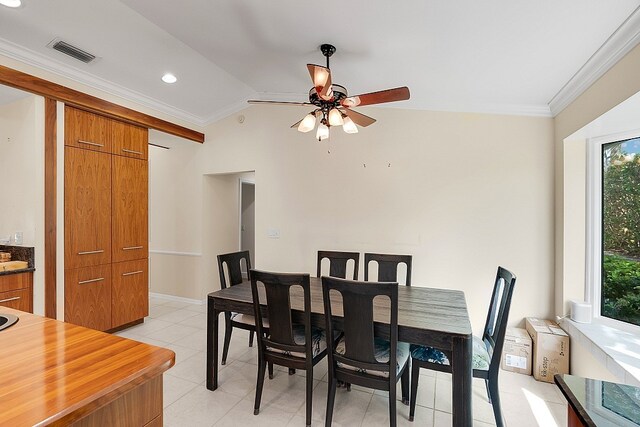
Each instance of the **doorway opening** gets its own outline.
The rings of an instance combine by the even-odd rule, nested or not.
[[[252,258],[255,256],[255,182],[241,178],[239,188],[239,200],[240,204],[239,209],[239,247],[240,251],[249,251]],[[245,267],[243,273],[249,275]]]

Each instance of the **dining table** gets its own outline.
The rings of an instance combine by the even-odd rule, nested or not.
[[[452,369],[452,420],[454,426],[472,426],[473,421],[472,406],[472,330],[467,308],[464,292],[459,290],[399,285],[398,290],[398,340],[412,344],[423,345],[437,348],[452,356],[449,361]],[[245,314],[254,315],[251,283],[247,280],[237,285],[209,293],[207,300],[207,332],[206,385],[209,390],[216,390],[218,386],[219,330],[219,313],[230,311]],[[313,326],[324,328],[325,325],[321,278],[311,277],[311,321]],[[389,335],[389,298],[375,298],[374,303],[374,327],[376,334],[384,337]],[[292,315],[294,321],[304,310],[304,304],[302,288],[294,285],[290,292]],[[342,319],[342,302],[340,296],[331,296],[333,321],[339,329]],[[264,290],[259,286],[260,301],[266,301]]]

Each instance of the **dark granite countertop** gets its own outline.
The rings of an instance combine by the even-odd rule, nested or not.
[[[11,253],[11,261],[27,261],[28,267],[24,269],[13,270],[7,271],[0,271],[0,276],[5,275],[16,274],[35,271],[35,251],[34,247],[4,245],[0,245],[0,252],[7,252]]]

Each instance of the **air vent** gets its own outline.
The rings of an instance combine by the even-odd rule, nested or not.
[[[59,39],[54,39],[48,46],[55,50],[65,54],[85,63],[89,63],[96,59],[96,56],[66,42]]]

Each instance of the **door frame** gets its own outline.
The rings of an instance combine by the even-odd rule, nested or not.
[[[238,201],[238,250],[241,251],[242,249],[242,201],[243,191],[242,189],[244,184],[250,185],[254,185],[254,192],[255,190],[255,180],[244,178],[239,178]],[[255,263],[255,252],[253,255]],[[255,236],[255,226],[254,228],[254,238]],[[255,197],[254,202],[255,204]]]

